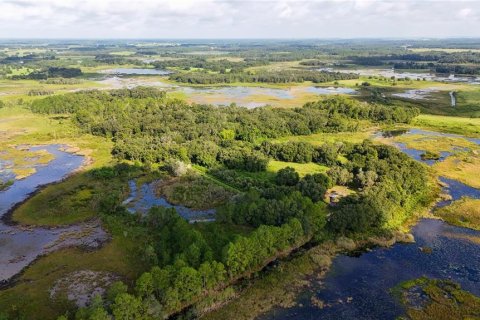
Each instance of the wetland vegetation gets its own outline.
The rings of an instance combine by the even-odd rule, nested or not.
[[[413,41],[407,52],[400,41],[353,43],[307,41],[223,42],[207,50],[203,43],[160,44],[152,41],[98,43],[84,40],[73,46],[60,40],[43,45],[26,42],[1,43],[0,58],[0,244],[3,274],[0,295],[0,319],[163,319],[286,318],[296,313],[298,319],[333,316],[426,319],[438,316],[478,317],[478,285],[479,205],[480,131],[477,76],[478,52],[418,51],[426,43]],[[393,76],[376,71],[394,67]],[[461,247],[465,254],[453,255],[454,247]],[[451,92],[455,92],[456,106],[451,106]],[[417,243],[407,234],[411,225]],[[455,79],[439,74],[455,72]],[[20,247],[30,242],[36,250]],[[359,257],[347,256],[345,252],[356,252]],[[322,278],[326,286],[317,286]]]

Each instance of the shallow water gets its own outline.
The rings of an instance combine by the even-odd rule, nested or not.
[[[425,276],[433,278],[449,279],[461,284],[462,288],[480,296],[480,254],[479,245],[467,239],[472,237],[480,240],[480,232],[468,229],[452,226],[435,219],[423,219],[412,230],[416,240],[414,244],[397,244],[390,248],[377,248],[358,257],[342,255],[336,258],[324,281],[321,285],[314,281],[311,282],[312,287],[300,297],[299,301],[304,307],[297,306],[289,309],[276,309],[262,318],[267,319],[394,319],[404,313],[404,309],[389,290],[404,281]],[[322,309],[313,306],[310,302],[310,296],[315,296],[327,305]],[[421,252],[420,247],[433,248],[431,253]]]
[[[175,208],[178,214],[190,222],[205,221],[213,221],[215,218],[215,209],[203,210],[194,210],[184,206],[171,204],[162,196],[157,196],[155,193],[155,182],[142,184],[139,191],[136,182],[132,179],[129,183],[130,193],[128,198],[123,203],[131,213],[139,212],[145,215],[151,207],[159,206],[169,208]]]
[[[422,219],[412,230],[416,242],[412,244],[396,244],[390,248],[376,248],[357,257],[342,255],[335,258],[332,265],[323,282],[311,279],[309,288],[303,291],[297,299],[297,305],[291,308],[276,308],[264,315],[260,319],[394,319],[404,315],[404,308],[392,294],[391,289],[403,281],[414,279],[424,276],[431,278],[450,279],[460,284],[464,290],[480,296],[480,231],[449,225],[440,220],[430,219]],[[451,179],[440,177],[441,181],[446,184],[442,191],[452,196],[452,200],[438,202],[437,207],[445,206],[464,196],[480,199],[480,190]],[[403,134],[421,134],[435,136],[463,137],[458,135],[446,134],[416,129],[410,130],[398,130],[376,134],[375,136],[393,137]],[[413,158],[422,161],[419,157],[423,150],[408,149],[403,145],[398,145],[401,150]],[[323,308],[316,307],[310,300],[313,296],[325,303]],[[480,145],[480,139],[467,138],[471,141]],[[421,248],[432,248],[431,254],[419,249]]]
[[[456,106],[456,97],[453,91],[449,92],[449,93],[451,100],[451,106],[454,107]]]
[[[416,89],[406,90],[405,92],[392,94],[392,96],[411,99],[416,100],[421,100],[428,99],[432,93],[434,93],[440,91],[436,88],[427,88],[423,89]]]
[[[437,205],[438,207],[442,207],[447,205],[454,201],[461,199],[463,197],[468,197],[478,199],[480,199],[480,189],[477,189],[462,183],[456,180],[443,177],[439,177],[440,181],[447,185],[443,188],[443,192],[450,195],[452,198],[452,200],[448,200],[440,201]]]
[[[378,132],[372,136],[377,137],[391,138],[402,135],[421,135],[427,137],[441,137],[462,138],[475,144],[480,145],[480,138],[472,138],[466,137],[456,134],[443,133],[418,129],[407,129],[403,130],[395,130],[382,132]],[[408,155],[412,158],[418,161],[431,165],[439,161],[443,161],[453,153],[445,151],[440,152],[440,160],[422,160],[421,156],[426,150],[421,150],[410,148],[409,149],[405,143],[395,142],[391,142],[396,146],[403,152]]]
[[[78,245],[96,248],[108,237],[96,221],[73,226],[50,229],[35,227],[9,226],[0,219],[0,285],[19,272],[40,256],[64,247]],[[0,192],[0,217],[4,216],[11,208],[25,200],[42,185],[59,181],[82,165],[85,157],[63,151],[64,145],[47,145],[30,147],[31,150],[45,150],[55,156],[53,160],[46,164],[35,166],[36,172],[28,177],[16,181],[7,189]]]
[[[133,88],[139,86],[149,86],[161,88],[170,91],[177,91],[185,93],[192,102],[199,104],[210,104],[222,106],[227,106],[233,103],[243,107],[252,108],[262,107],[271,103],[271,99],[282,100],[291,100],[295,99],[297,93],[303,93],[323,95],[348,94],[356,94],[356,90],[350,88],[340,87],[327,87],[301,86],[283,89],[279,88],[269,88],[257,86],[230,86],[192,87],[180,85],[176,85],[163,82],[157,78],[153,81],[146,79],[135,77],[126,77],[134,74],[132,73],[123,73],[123,78],[121,73],[111,73],[108,77],[98,82],[111,88],[117,89],[124,88]],[[152,69],[142,69],[145,70],[161,71]],[[121,69],[111,69],[115,71]],[[131,69],[134,70],[143,70],[141,69]]]
[[[306,90],[307,92],[324,95],[341,94],[347,94],[351,95],[357,93],[357,91],[353,89],[344,87],[307,87]]]

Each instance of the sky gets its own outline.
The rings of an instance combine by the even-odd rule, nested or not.
[[[0,38],[142,38],[164,39],[169,38],[370,38],[412,38],[480,37],[480,0],[309,0],[106,0],[0,0]]]

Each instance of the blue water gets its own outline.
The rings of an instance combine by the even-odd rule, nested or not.
[[[383,136],[381,137],[390,138],[401,135],[409,135],[413,134],[422,135],[426,137],[441,137],[462,138],[475,144],[480,145],[480,138],[470,138],[455,134],[443,133],[436,132],[419,129],[407,129],[403,130],[395,130],[383,132],[378,132],[373,135],[373,138]],[[411,148],[407,148],[406,144],[398,142],[393,142],[393,144],[399,148],[403,152],[412,158],[416,160],[427,164],[432,165],[437,162],[445,160],[449,156],[453,154],[451,152],[445,151],[440,152],[440,159],[436,160],[422,160],[421,156],[425,151]],[[457,151],[468,151],[468,149],[458,146],[453,148]],[[428,139],[427,141],[424,143],[428,143]]]
[[[190,222],[201,221],[213,221],[215,217],[215,209],[203,210],[193,210],[184,206],[170,204],[164,197],[155,195],[155,182],[142,184],[139,191],[135,180],[129,181],[130,195],[123,203],[131,213],[135,213],[136,212],[147,213],[150,208],[158,206],[169,208],[175,208],[178,214]]]
[[[480,231],[448,225],[442,221],[433,219],[422,219],[412,230],[416,242],[412,244],[397,244],[390,248],[377,248],[358,257],[343,255],[336,257],[322,284],[314,280],[310,281],[310,286],[298,297],[297,306],[288,309],[276,308],[259,318],[262,319],[353,319],[357,320],[368,319],[396,319],[404,314],[404,308],[392,294],[390,290],[401,282],[425,276],[430,278],[449,279],[459,283],[464,289],[480,296]],[[451,179],[440,177],[441,181],[446,184],[442,191],[452,196],[452,200],[438,202],[437,207],[444,206],[465,196],[480,199],[480,190]],[[421,134],[427,136],[435,136],[464,137],[457,135],[439,133],[416,129],[405,131],[399,130],[380,134],[386,137],[392,137],[404,134]],[[405,144],[396,144],[400,149],[414,159],[431,165],[435,162],[421,160],[420,155],[425,151],[406,148]],[[313,305],[310,299],[314,296],[323,301],[325,306],[322,310]],[[421,252],[423,247],[432,248],[432,253]],[[480,139],[467,138],[470,141],[480,145]],[[450,153],[442,153],[444,159]]]
[[[38,227],[25,229],[21,227],[7,225],[0,219],[0,284],[18,273],[38,257],[65,246],[79,245],[92,246],[97,239],[104,239],[106,235],[99,225],[86,227],[89,231],[89,235],[84,237],[75,236],[74,232],[79,232],[85,226],[70,226],[51,229]],[[4,216],[11,208],[25,200],[42,185],[58,181],[64,178],[82,165],[84,157],[63,151],[64,145],[46,145],[30,147],[30,150],[44,150],[52,154],[56,158],[45,164],[34,165],[37,172],[21,180],[17,180],[7,189],[0,192],[0,217]]]
[[[304,307],[297,306],[289,309],[276,309],[262,318],[271,319],[394,319],[404,314],[404,309],[391,293],[390,289],[404,281],[425,276],[432,278],[450,279],[461,284],[462,288],[480,296],[480,252],[479,245],[460,237],[465,236],[474,237],[480,240],[480,232],[472,230],[448,225],[439,220],[423,219],[412,230],[416,240],[414,244],[398,244],[390,248],[379,248],[358,257],[354,257],[343,255],[336,258],[322,286],[312,280],[310,290],[302,295],[298,302]],[[317,308],[309,302],[312,295],[323,301],[327,306],[322,309]],[[418,247],[427,247],[432,248],[432,253],[423,253]],[[352,302],[347,302],[350,297]]]
[[[39,165],[35,166],[36,172],[24,179],[16,180],[12,186],[0,193],[0,217],[4,215],[11,207],[17,203],[24,201],[30,194],[36,190],[39,186],[60,180],[73,171],[81,166],[84,159],[83,156],[78,155],[62,151],[63,145],[51,145],[30,147],[31,151],[44,150],[54,155],[55,158],[46,165]]]
[[[403,152],[415,160],[423,162],[429,165],[432,165],[437,162],[442,161],[447,157],[451,155],[451,153],[446,151],[444,151],[440,152],[440,158],[437,160],[423,160],[421,156],[421,155],[425,153],[425,151],[424,150],[420,150],[409,148],[406,147],[406,144],[398,142],[394,144]]]
[[[463,197],[468,197],[478,199],[480,199],[480,190],[464,184],[456,180],[443,177],[439,177],[440,181],[446,184],[447,186],[443,188],[443,192],[450,195],[452,198],[452,200],[441,201],[437,203],[437,207],[441,207],[445,206],[449,204],[453,201],[461,199]]]

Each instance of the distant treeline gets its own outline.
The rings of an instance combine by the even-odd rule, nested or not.
[[[387,65],[392,66],[397,69],[427,69],[433,72],[438,73],[472,74],[470,75],[480,74],[480,66],[474,65],[480,63],[480,53],[474,52],[458,52],[454,53],[436,52],[437,53],[411,54],[399,54],[359,57],[353,56],[349,58],[356,64],[364,66],[376,66]]]
[[[324,61],[320,60],[305,60],[307,61],[302,61],[301,60],[300,65],[309,66],[315,66],[319,67],[321,66],[325,66],[328,64]]]
[[[80,68],[50,67],[48,68],[40,71],[35,71],[25,75],[15,75],[11,77],[14,80],[28,79],[39,80],[45,80],[51,78],[73,78],[81,76],[83,74]]]
[[[192,68],[196,68],[222,73],[228,73],[226,72],[236,73],[240,72],[249,67],[264,65],[269,62],[258,60],[250,59],[246,59],[242,61],[233,61],[226,59],[211,60],[200,58],[185,58],[183,59],[177,59],[171,60],[157,61],[152,63],[157,69],[178,68],[186,70],[190,70]]]
[[[27,54],[22,56],[16,55],[0,58],[0,64],[23,64],[37,62],[44,60],[55,60],[56,58],[54,55],[50,54]]]
[[[387,123],[399,122],[407,123],[420,112],[416,108],[388,107],[363,103],[345,97],[331,97],[312,103],[308,103],[301,108],[291,109],[259,108],[251,110],[239,107],[220,107],[204,105],[191,106],[181,101],[164,99],[164,92],[151,88],[140,87],[132,90],[122,89],[109,92],[93,91],[54,96],[32,102],[31,108],[34,112],[51,114],[70,113],[81,128],[93,134],[113,137],[115,142],[114,153],[120,158],[144,161],[157,162],[175,158],[209,167],[217,163],[224,163],[227,167],[259,172],[267,165],[266,157],[259,151],[253,150],[249,144],[267,138],[274,138],[290,135],[304,135],[321,132],[354,131],[358,129],[358,119]]]
[[[307,70],[284,70],[280,71],[261,71],[257,73],[248,73],[244,72],[240,73],[236,73],[216,74],[200,72],[178,73],[170,76],[169,78],[178,82],[196,84],[207,84],[230,83],[240,82],[253,83],[286,83],[310,81],[316,83],[323,83],[337,80],[356,79],[360,76],[356,74],[346,73],[324,72]]]

